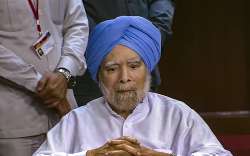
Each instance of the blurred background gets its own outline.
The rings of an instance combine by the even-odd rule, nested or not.
[[[160,93],[164,94],[183,101],[201,114],[226,148],[232,151],[235,156],[250,156],[250,0],[244,0],[233,1],[229,0],[194,0],[190,1],[184,0],[176,0],[176,9],[173,27],[174,32],[172,40],[167,45],[166,52],[162,56],[160,63],[160,67],[162,82],[160,89]]]

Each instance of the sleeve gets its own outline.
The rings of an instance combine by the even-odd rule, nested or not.
[[[93,18],[89,15],[88,16],[89,32],[90,31],[91,32],[96,25],[96,23]]]
[[[0,44],[0,83],[4,83],[9,82],[13,85],[15,85],[23,87],[27,89],[32,92],[36,92],[36,87],[38,82],[41,78],[42,77],[40,73],[36,70],[34,66],[30,64],[27,64],[24,60],[17,56],[14,52],[9,49],[5,48],[4,46]]]
[[[186,130],[186,134],[184,137],[184,142],[183,146],[185,146],[188,151],[187,150],[188,155],[193,156],[205,156],[209,155],[224,156],[232,156],[232,155],[229,151],[225,150],[211,130],[205,122],[195,111],[191,111],[191,112],[187,120],[187,123],[188,127]]]
[[[68,69],[73,76],[80,75],[81,75],[85,72],[86,68],[86,62],[84,56],[87,44],[89,31],[88,22],[87,16],[81,0],[68,0],[70,1],[65,0],[64,2],[66,3],[64,20],[63,27],[63,41],[62,54],[61,59],[57,67],[58,68],[64,68]]]
[[[34,156],[85,156],[87,151],[80,151],[76,153],[72,153],[76,147],[75,141],[77,140],[75,137],[74,133],[75,133],[74,129],[78,123],[75,123],[78,121],[74,119],[74,116],[72,112],[70,112],[62,118],[62,120],[47,133],[47,138],[46,140],[33,155]]]
[[[149,20],[152,21],[153,24],[157,26],[161,33],[162,40],[162,44],[164,44],[166,40],[167,40],[171,37],[172,33],[172,29],[173,17],[175,8],[173,0],[151,0],[149,4]]]

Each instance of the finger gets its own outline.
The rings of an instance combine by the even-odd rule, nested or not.
[[[36,87],[38,92],[41,92],[45,87],[48,81],[48,77],[45,75],[46,76],[42,77],[42,79],[38,82],[37,87]]]
[[[107,143],[109,142],[106,143],[102,146],[96,149],[98,151],[104,151],[110,148],[109,144]]]
[[[54,74],[50,74],[50,77],[46,86],[44,90],[46,91],[46,94],[44,94],[45,98],[52,97],[57,98],[59,100],[63,100],[61,99],[65,98],[67,90],[67,82],[62,81],[60,77],[58,76],[56,75],[58,74],[52,73]]]
[[[108,142],[106,143],[102,146],[98,148],[91,150],[91,153],[95,153],[92,155],[105,155],[105,153],[109,151],[114,150],[114,149],[109,146]]]
[[[121,139],[123,139],[135,144],[140,144],[138,140],[137,139],[130,136],[122,136]]]
[[[110,146],[111,145],[126,144],[133,144],[135,146],[139,146],[140,145],[138,141],[134,140],[127,140],[123,139],[119,138],[121,139],[116,139],[109,141]]]
[[[50,72],[45,73],[45,76],[43,76],[47,78],[47,85],[45,86],[45,90],[47,87],[47,89],[51,88],[51,86],[55,85],[57,82],[57,80],[55,80],[55,76],[54,73]]]
[[[51,80],[51,74],[49,73],[45,73],[41,81],[41,85],[38,86],[39,90],[38,91],[38,95],[43,99],[48,99],[51,95],[50,96],[51,85],[50,80],[51,82],[50,78]]]
[[[106,156],[130,156],[132,155],[127,152],[122,150],[111,150],[113,151],[109,151],[104,154]]]
[[[52,95],[50,91],[50,89],[49,91],[46,87],[40,92],[38,92],[38,96],[45,101],[47,101],[51,99],[53,99],[51,98],[55,99]],[[49,102],[45,102],[47,103]]]
[[[109,143],[109,145],[113,145],[126,144],[124,143],[128,144],[131,143],[126,140],[113,139],[115,140],[111,140],[107,143]]]
[[[61,88],[56,88],[56,85],[50,82],[50,80],[48,80],[48,82],[44,89],[39,93],[40,97],[45,100],[52,99],[52,98],[54,99],[61,100],[64,98],[63,94],[65,94],[60,92]]]
[[[132,154],[133,155],[139,155],[137,156],[141,155],[141,148],[139,147],[135,147],[125,144],[122,144],[114,146],[115,149],[117,149],[125,151]]]

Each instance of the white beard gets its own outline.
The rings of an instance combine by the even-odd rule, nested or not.
[[[118,113],[123,112],[132,112],[136,107],[143,99],[145,95],[149,90],[150,88],[151,76],[152,75],[148,74],[145,83],[144,88],[139,90],[133,86],[135,86],[136,85],[124,86],[120,85],[116,87],[115,86],[115,90],[131,90],[133,91],[121,92],[112,92],[105,87],[101,80],[99,82],[99,86],[105,98],[113,109]]]

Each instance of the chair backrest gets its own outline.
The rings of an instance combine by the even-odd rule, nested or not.
[[[249,156],[250,154],[250,111],[238,111],[234,112],[212,112],[200,113],[208,124],[209,125],[225,148],[231,151],[233,155],[238,156]]]

